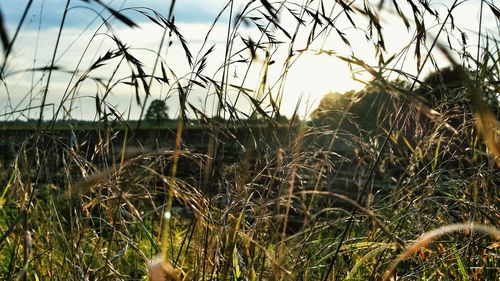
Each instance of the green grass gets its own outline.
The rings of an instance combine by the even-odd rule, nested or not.
[[[157,47],[155,65],[146,67],[138,54],[111,28],[104,31],[115,44],[112,50],[90,49],[81,55],[92,63],[70,70],[64,97],[53,114],[36,120],[18,119],[19,107],[0,123],[1,130],[34,132],[23,141],[1,140],[5,153],[0,164],[0,280],[144,280],[155,268],[173,279],[200,280],[387,280],[396,275],[398,280],[497,280],[499,273],[499,167],[498,83],[500,79],[498,34],[485,36],[481,21],[471,36],[484,39],[477,43],[477,55],[464,52],[471,46],[447,38],[462,38],[461,26],[450,28],[455,5],[436,24],[435,4],[413,1],[416,5],[380,3],[336,1],[331,13],[317,1],[304,7],[287,1],[259,1],[247,2],[237,13],[237,1],[229,1],[221,13],[229,13],[224,57],[217,76],[204,70],[214,51],[206,45],[195,55],[170,11],[166,16],[144,8],[116,10],[97,0],[107,18],[97,18],[110,27],[137,25],[129,13],[140,11],[145,19],[164,28],[162,45]],[[329,93],[311,115],[283,118],[281,102],[287,75],[302,51],[302,36],[310,51],[321,45],[321,38],[338,36],[339,44],[350,44],[347,30],[357,23],[356,30],[373,40],[376,66],[352,56],[339,58],[371,77],[364,90],[341,94]],[[153,85],[168,88],[167,98],[179,99],[179,114],[160,124],[127,119],[107,101],[119,83],[129,85],[135,94],[129,105],[140,106],[144,116]],[[393,10],[415,35],[410,43],[393,61],[416,57],[417,76],[407,73],[400,64],[391,64],[382,49],[392,41],[382,36],[384,19],[379,17],[381,7]],[[17,58],[15,39],[25,31],[8,29],[1,23],[0,32],[5,51],[2,63],[2,89],[13,90],[9,74]],[[243,63],[247,72],[261,59],[260,82],[253,90],[234,79],[232,65]],[[189,69],[188,74],[169,69],[165,54],[173,38],[182,49]],[[71,104],[81,98],[93,99],[96,118],[92,122],[73,119]],[[96,140],[80,139],[74,146],[50,134],[56,130],[94,131]],[[43,72],[41,109],[49,105],[45,98],[53,92],[50,74],[57,71],[53,59],[49,67],[25,72]],[[289,49],[277,81],[269,81],[276,47]],[[168,130],[176,132],[176,138],[156,138],[146,145],[137,135],[145,131]],[[434,74],[423,76],[424,65],[436,63],[438,53],[448,57],[451,68],[436,64]],[[207,98],[199,107],[189,99],[197,87],[205,89]],[[245,24],[258,26],[261,38],[242,38]],[[89,98],[79,92],[89,81],[97,85],[97,96]],[[481,12],[498,16],[498,8],[486,1]],[[236,106],[235,96],[251,103],[250,112]],[[278,13],[289,13],[296,21],[289,24],[279,21]],[[93,74],[105,67],[120,70],[99,78]],[[188,137],[196,129],[200,140]],[[318,50],[333,56],[336,50]],[[212,111],[208,97],[215,98]],[[453,49],[442,47],[449,41]]]

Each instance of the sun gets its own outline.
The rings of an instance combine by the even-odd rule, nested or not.
[[[361,90],[364,86],[362,83],[354,80],[350,69],[347,63],[334,56],[311,51],[307,51],[300,54],[300,55],[290,68],[288,74],[282,104],[282,108],[285,114],[292,114],[298,102],[299,104],[299,110],[303,113],[311,112],[317,105],[323,96],[329,92],[336,92],[343,93],[352,90]]]

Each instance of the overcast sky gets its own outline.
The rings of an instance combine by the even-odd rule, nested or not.
[[[79,119],[94,119],[96,114],[95,97],[104,97],[104,84],[115,85],[106,97],[106,102],[126,118],[137,119],[140,111],[135,90],[129,84],[131,66],[122,62],[118,68],[119,59],[110,60],[105,66],[91,72],[85,81],[77,84],[78,80],[94,61],[108,51],[118,48],[109,35],[113,34],[128,47],[130,52],[143,63],[146,74],[151,74],[164,29],[139,11],[154,17],[153,10],[166,17],[171,3],[164,0],[101,0],[105,4],[136,22],[140,27],[131,28],[111,17],[111,31],[104,26],[98,14],[107,19],[111,14],[94,1],[71,0],[54,63],[59,69],[52,72],[46,102],[49,106],[44,111],[44,118],[51,118],[58,107],[62,105],[58,118],[70,116]],[[292,114],[298,104],[301,115],[305,115],[315,107],[322,96],[329,91],[343,92],[352,89],[361,89],[363,85],[352,80],[349,65],[334,56],[316,54],[319,49],[344,56],[354,55],[371,65],[377,65],[373,44],[365,36],[367,22],[361,14],[355,17],[357,28],[353,28],[347,17],[343,16],[334,1],[323,1],[323,8],[318,0],[310,1],[287,1],[287,7],[298,12],[298,5],[308,4],[311,10],[322,9],[331,10],[332,18],[339,15],[334,24],[350,40],[350,47],[332,30],[323,33],[303,52],[312,26],[312,17],[305,17],[293,47],[293,64],[284,71],[284,61],[289,51],[289,40],[281,30],[271,29],[276,39],[286,42],[281,47],[269,46],[274,63],[269,66],[268,82],[264,94],[247,93],[255,98],[261,98],[269,93],[276,99],[282,92],[281,111],[287,115]],[[48,71],[25,71],[29,69],[49,66],[53,54],[66,0],[34,0],[5,65],[5,81],[0,89],[0,114],[4,114],[1,118],[15,119],[38,118],[38,109],[26,110],[12,114],[7,113],[41,105],[48,76]],[[228,3],[222,0],[177,0],[174,7],[175,25],[186,40],[195,62],[213,46],[214,50],[208,57],[203,74],[218,81],[222,78],[228,28],[234,33],[234,27],[227,24],[249,1],[235,1],[232,18],[228,6],[214,25],[217,16]],[[170,85],[153,81],[149,101],[156,98],[165,99],[170,107],[169,116],[176,116],[179,103],[174,74],[185,87],[192,70],[186,59],[186,52],[174,34],[171,38],[172,45],[164,44],[160,56],[170,80]],[[412,21],[411,10],[405,1],[398,1],[410,21],[411,27],[408,31],[389,1],[385,1],[385,8],[381,13],[383,32],[386,43],[386,58],[405,50],[407,45],[414,46],[415,26]],[[249,57],[249,52],[238,53],[245,45],[237,38],[231,51],[233,63],[229,66],[230,83],[252,89],[258,89],[265,54],[261,51],[251,64],[234,62]],[[453,10],[453,24],[468,35],[468,51],[474,54],[477,43],[481,0],[468,0]],[[0,6],[9,37],[13,36],[28,0],[0,0]],[[194,86],[188,94],[188,101],[207,115],[214,113],[217,102],[214,87],[204,88]],[[453,0],[430,1],[430,6],[441,15],[439,22],[426,14],[426,29],[435,36]],[[499,37],[498,21],[487,4],[483,4],[482,30],[491,40]],[[403,53],[390,66],[416,75],[416,64],[411,46],[408,53]],[[251,112],[252,108],[247,98],[238,94],[238,90],[229,88],[225,99],[244,112]],[[237,37],[258,41],[261,34],[255,25],[240,25],[236,31]],[[282,9],[280,13],[280,23],[290,35],[298,25],[290,12]],[[460,34],[455,28],[449,42],[456,48],[460,47]],[[446,65],[446,60],[436,51],[433,56],[439,65]],[[361,72],[355,77],[367,81],[370,75]],[[146,94],[142,91],[137,95],[142,103]],[[429,62],[424,72],[428,73],[433,67]],[[255,9],[249,16],[262,16]],[[154,75],[161,76],[161,68],[157,67]],[[282,1],[271,1],[277,9]],[[261,2],[256,0],[252,7],[259,8]],[[428,37],[426,46],[431,47],[432,38]],[[439,41],[447,46],[448,42],[444,37]],[[354,3],[362,8],[362,0]],[[498,6],[495,0],[486,2]],[[451,31],[449,20],[446,26]],[[376,6],[378,1],[370,1]]]

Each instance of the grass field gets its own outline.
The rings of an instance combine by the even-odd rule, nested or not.
[[[31,36],[26,26],[40,21],[34,34],[43,38],[44,13],[49,14],[52,2],[27,0],[18,9],[24,9],[15,23],[7,22],[6,2],[1,1],[0,37],[3,48],[0,74],[2,106],[0,129],[4,132],[34,132],[21,140],[4,138],[0,145],[4,150],[0,167],[0,280],[471,280],[498,280],[500,273],[499,187],[500,183],[500,94],[499,33],[486,27],[499,26],[500,12],[494,1],[343,1],[226,1],[217,13],[202,42],[183,36],[182,24],[174,20],[181,1],[165,1],[165,12],[145,7],[120,6],[112,1],[62,1],[56,6],[63,11],[51,33],[56,34],[47,64],[41,64],[42,43],[37,43],[34,57],[20,41]],[[336,58],[349,66],[365,88],[342,93],[328,92],[308,114],[301,110],[305,100],[290,108],[286,91],[294,64],[307,53]],[[160,32],[145,36],[158,38],[158,45],[134,49],[132,36],[123,32],[151,24]],[[91,35],[79,34],[88,44],[63,40],[73,29],[64,23],[88,12]],[[471,31],[461,27],[467,20],[458,12],[463,6],[478,8],[481,19]],[[153,100],[165,100],[169,116],[147,121],[147,110]],[[386,33],[395,17],[408,31],[410,42]],[[372,53],[359,53],[358,36],[364,38]],[[222,37],[211,47],[211,33],[223,28]],[[326,69],[333,80],[339,77],[337,69]],[[122,92],[128,93],[125,103],[117,101]],[[393,44],[404,44],[404,48],[394,51]],[[301,69],[305,79],[312,70]]]

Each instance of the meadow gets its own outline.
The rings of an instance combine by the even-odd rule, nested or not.
[[[30,16],[43,22],[43,1],[27,0],[15,25],[0,19],[0,37],[3,48],[0,74],[2,102],[0,133],[0,280],[430,280],[498,280],[500,273],[499,187],[500,183],[500,55],[499,32],[486,29],[487,20],[499,26],[500,12],[493,1],[449,1],[442,4],[431,1],[316,1],[226,1],[209,26],[204,42],[189,42],[175,18],[180,1],[164,1],[165,12],[138,6],[118,6],[110,0],[61,1],[62,18],[58,19],[57,36],[47,65],[25,55],[16,40],[27,36],[24,28]],[[350,66],[354,78],[365,85],[360,90],[324,92],[318,104],[309,112],[301,111],[301,100],[291,108],[287,103],[287,76],[305,53],[335,58]],[[94,16],[95,32],[78,57],[61,66],[58,57],[70,42],[64,42],[65,22],[78,7]],[[159,27],[159,46],[149,46],[147,59],[118,30],[137,29],[145,22]],[[389,15],[407,28],[411,40],[396,52],[391,47],[398,39],[384,32]],[[465,4],[479,7],[480,19],[474,31],[462,29],[457,11]],[[357,51],[355,30],[373,50],[369,61]],[[169,53],[179,49],[186,72],[169,64]],[[223,26],[222,48],[210,45],[210,35]],[[15,79],[26,74],[31,84],[21,95]],[[80,101],[80,110],[92,113],[93,119],[79,120],[76,110]],[[349,56],[327,46],[327,38],[349,52]],[[128,103],[117,105],[113,99],[125,90]],[[16,64],[33,60],[33,67],[19,70]],[[111,48],[93,43],[103,36]],[[337,69],[324,69],[333,79],[339,75]],[[159,105],[155,115],[149,112],[153,103]],[[313,69],[302,69],[304,77]]]

